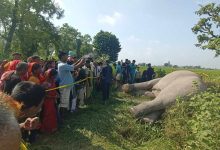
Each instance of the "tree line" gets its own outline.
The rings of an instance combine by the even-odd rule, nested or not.
[[[94,39],[88,34],[83,34],[79,31],[73,27],[66,23],[59,27],[55,26],[52,21],[54,19],[60,19],[64,17],[64,10],[57,4],[52,0],[34,0],[32,1],[28,0],[1,0],[0,3],[0,58],[7,58],[13,51],[20,52],[26,58],[29,56],[36,54],[41,56],[42,58],[47,59],[52,53],[60,50],[65,51],[75,51],[77,56],[79,57],[89,53],[94,52],[101,55],[108,55],[111,61],[117,61],[118,53],[121,49],[120,43],[118,38],[113,34],[109,32],[101,31],[97,33]]]
[[[52,0],[0,0],[0,58],[3,59],[8,57],[13,51],[20,52],[26,58],[34,54],[39,55],[45,59],[54,51],[62,50],[67,51],[72,50],[76,51],[76,55],[79,57],[89,53],[94,52],[104,58],[108,58],[112,61],[116,61],[121,48],[119,40],[114,34],[102,30],[96,34],[94,38],[93,38],[88,34],[83,35],[82,33],[73,27],[66,23],[59,27],[55,26],[52,21],[54,19],[60,19],[64,17],[64,10]],[[220,4],[216,3],[210,3],[203,6],[201,5],[199,10],[195,12],[200,18],[197,23],[192,28],[192,32],[197,35],[197,42],[195,45],[203,49],[208,49],[214,51],[216,56],[220,56],[220,34],[219,30],[220,26]]]

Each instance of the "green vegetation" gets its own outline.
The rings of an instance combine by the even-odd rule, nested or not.
[[[63,17],[64,10],[50,0],[29,1],[25,0],[1,0],[0,3],[0,42],[2,46],[0,48],[1,54],[5,54],[5,57],[13,51],[20,51],[23,55],[27,57],[37,52],[44,52],[45,48],[47,51],[51,45],[56,46],[56,41],[58,41],[58,35],[56,27],[55,28],[52,22],[52,19],[55,18],[59,19]],[[48,55],[48,53],[43,53],[42,56],[46,54]]]
[[[86,54],[94,52],[94,47],[100,57],[103,53],[109,55],[111,60],[116,61],[119,53],[121,49],[119,39],[113,34],[108,32],[100,31],[94,38],[94,43],[92,44],[93,38],[88,34],[83,34],[79,31],[73,27],[66,23],[65,23],[60,27],[54,25],[52,21],[55,19],[60,19],[65,16],[64,11],[54,0],[40,0],[36,1],[20,0],[1,0],[0,3],[0,60],[7,58],[13,52],[18,52],[22,53],[24,59],[30,56],[34,55],[38,55],[45,59],[51,59],[53,54],[53,58],[56,58],[57,52],[60,50],[68,52],[69,51],[75,51],[77,56],[80,57]],[[105,45],[100,46],[101,43]]]
[[[107,105],[102,105],[100,101],[100,94],[94,93],[89,104],[82,108],[75,114],[69,114],[60,130],[54,134],[50,135],[41,135],[35,144],[30,145],[31,149],[42,150],[90,149],[100,150],[105,149],[109,150],[134,149],[140,150],[153,149],[219,149],[220,145],[220,125],[220,70],[213,70],[193,69],[193,71],[201,75],[209,88],[206,92],[199,93],[183,101],[179,100],[176,105],[168,109],[162,119],[154,124],[145,124],[133,118],[129,112],[129,108],[139,103],[148,99],[138,95],[129,95],[116,91],[112,90],[112,96]],[[83,35],[76,29],[65,23],[62,27],[56,27],[52,22],[53,18],[61,19],[64,15],[64,10],[57,5],[54,0],[40,0],[36,1],[20,0],[0,0],[0,59],[5,59],[14,51],[21,52],[25,59],[34,54],[41,56],[45,59],[51,54],[56,54],[57,50],[71,51],[75,50],[78,57],[94,51],[93,46],[100,56],[99,59],[104,60],[109,56],[111,60],[116,61],[121,47],[118,38],[114,35],[108,32],[101,31],[95,36],[94,41],[89,34]],[[215,51],[217,57],[220,53],[220,38],[219,33],[220,21],[219,16],[220,8],[219,4],[207,4],[195,13],[201,18],[192,30],[197,36],[198,43],[195,45],[205,49],[209,49]],[[182,68],[175,67],[154,67],[158,77],[162,77],[166,74]],[[146,67],[141,67],[142,72]],[[165,65],[170,66],[170,62]]]
[[[83,108],[76,114],[70,114],[64,123],[59,132],[49,136],[45,135],[41,140],[33,145],[33,149],[67,149],[65,148],[74,149],[124,149],[128,149],[137,147],[146,141],[153,139],[158,138],[162,135],[158,132],[161,128],[160,122],[154,125],[142,124],[138,121],[132,118],[129,112],[129,107],[141,102],[146,99],[139,96],[137,100],[132,96],[126,95],[122,93],[115,93],[111,96],[114,97],[109,101],[107,105],[102,105],[99,99],[101,98],[97,95],[87,107]]]
[[[94,47],[96,52],[100,55],[100,54],[104,54],[109,56],[109,60],[112,61],[117,61],[118,57],[118,53],[120,52],[121,48],[121,46],[118,38],[113,34],[109,32],[105,32],[101,30],[101,31],[96,34],[94,38],[93,45]]]
[[[220,83],[220,70],[193,70],[196,72],[204,75],[206,82],[210,83],[209,88],[206,92],[196,94],[196,95],[183,101],[179,100],[174,106],[168,109],[162,119],[154,124],[147,124],[143,123],[138,120],[133,118],[129,112],[130,107],[149,99],[138,95],[128,95],[118,91],[113,90],[111,98],[107,105],[102,105],[100,101],[100,95],[95,92],[89,104],[82,108],[75,114],[69,114],[60,130],[56,133],[52,135],[41,135],[35,144],[31,145],[31,149],[42,150],[76,149],[89,150],[93,149],[96,150],[117,150],[125,149],[146,150],[167,149],[165,150],[188,149],[218,149],[220,146],[220,130],[219,126],[220,122],[220,88],[218,83]],[[166,71],[172,70],[172,68],[160,68]],[[216,84],[210,84],[214,82]]]
[[[219,127],[220,119],[220,87],[210,87],[206,92],[200,93],[184,101],[181,100],[177,102],[176,106],[174,106],[169,110],[165,116],[164,127],[165,136],[175,141],[180,149],[211,149],[209,150],[219,149],[220,144],[219,139],[220,141],[220,125]]]
[[[198,22],[192,29],[193,33],[194,33],[197,35],[197,39],[198,43],[196,44],[194,44],[198,47],[200,47],[203,49],[209,49],[214,51],[217,57],[218,56],[220,55],[220,36],[219,32],[220,24],[220,3],[210,3],[202,7],[197,11],[195,12],[200,18]]]

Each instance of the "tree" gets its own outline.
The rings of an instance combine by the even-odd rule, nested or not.
[[[96,34],[94,38],[93,45],[95,49],[99,55],[104,54],[110,55],[109,56],[110,61],[116,61],[118,58],[118,53],[120,52],[121,48],[121,46],[117,37],[111,33],[109,32],[105,32],[101,30],[100,32]]]
[[[82,44],[81,42],[80,53],[81,57],[82,56],[92,52],[93,51],[93,47],[91,43],[92,41],[92,39],[90,35],[88,34],[84,34],[86,35],[82,36],[81,40]]]
[[[203,49],[209,49],[215,51],[215,56],[219,56],[220,54],[220,4],[211,3],[204,6],[201,5],[199,10],[195,12],[197,15],[201,17],[197,24],[192,28],[193,34],[194,32],[197,36],[198,43],[194,45],[198,46],[196,47],[200,47]]]
[[[16,49],[20,49],[26,56],[30,55],[38,51],[40,47],[44,47],[49,45],[57,40],[58,34],[56,29],[50,20],[55,16],[59,20],[63,15],[63,10],[56,4],[55,4],[53,0],[40,0],[36,1],[22,0],[2,0],[0,3],[0,11],[5,13],[0,13],[0,22],[3,26],[3,28],[0,28],[1,36],[5,42],[4,51],[9,53],[12,45],[16,46]]]
[[[12,40],[13,36],[14,33],[18,22],[18,17],[17,19],[18,13],[17,15],[18,10],[18,6],[19,0],[14,0],[14,7],[12,9],[11,21],[11,25],[9,29],[9,31],[5,40],[6,40],[6,45],[5,43],[4,51],[8,51],[11,45]]]
[[[164,65],[166,67],[171,67],[172,66],[169,60],[166,64],[165,62]]]
[[[1,0],[0,3],[0,32],[1,30],[0,35],[1,38],[6,38],[5,34],[8,26],[10,23],[10,17],[12,8],[12,4],[7,0]]]
[[[69,24],[66,23],[60,28],[59,33],[61,39],[60,40],[60,44],[59,48],[62,50],[67,51],[72,50],[76,50],[77,48],[77,38],[78,40],[81,36],[81,33],[76,29],[69,25]]]
[[[78,30],[66,23],[59,29],[59,34],[60,38],[59,47],[60,50],[67,51],[71,50],[71,51],[75,50],[78,58],[84,55],[92,52],[93,48],[92,43],[91,45],[92,40],[91,36],[88,34],[82,35]]]
[[[82,43],[82,42],[80,38],[77,38],[76,41],[76,54],[79,59],[80,56],[80,51]]]

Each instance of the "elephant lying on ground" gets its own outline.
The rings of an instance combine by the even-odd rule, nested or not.
[[[205,84],[202,81],[200,76],[195,73],[194,73],[190,71],[183,70],[179,71],[175,71],[169,74],[168,74],[162,78],[158,78],[150,81],[140,83],[130,84],[125,84],[122,86],[122,90],[127,93],[132,91],[139,90],[146,90],[145,95],[148,96],[155,98],[151,101],[147,101],[140,104],[131,108],[131,112],[134,116],[138,118],[142,118],[146,122],[153,122],[157,120],[167,107],[174,103],[177,97],[181,97],[188,96],[197,92],[205,90],[206,88]]]

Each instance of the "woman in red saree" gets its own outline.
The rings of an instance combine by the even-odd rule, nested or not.
[[[58,94],[57,94],[56,90],[51,90],[53,91],[48,91],[45,98],[43,105],[42,114],[41,130],[42,132],[51,133],[55,132],[57,129],[57,114],[55,105]],[[54,69],[50,69],[45,72],[45,83],[43,84],[47,85],[48,90],[49,89],[54,88],[56,87],[55,82],[55,78],[57,74],[57,71]]]

